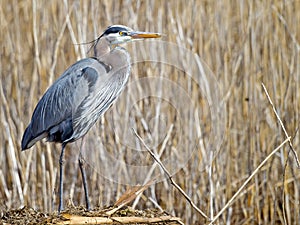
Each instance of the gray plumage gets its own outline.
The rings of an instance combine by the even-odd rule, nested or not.
[[[60,212],[63,208],[63,157],[66,144],[77,140],[85,135],[103,113],[110,107],[120,94],[127,82],[130,74],[130,57],[128,53],[125,49],[118,46],[119,44],[139,39],[150,38],[157,38],[162,35],[156,33],[136,32],[129,28],[121,25],[114,25],[107,28],[101,36],[95,41],[93,46],[94,52],[94,57],[82,59],[71,66],[50,86],[38,103],[33,113],[30,123],[26,129],[23,136],[21,146],[23,150],[30,148],[38,141],[46,137],[48,142],[55,142],[62,143],[62,148],[60,158],[59,203],[58,211]],[[88,191],[86,181],[86,176],[83,167],[83,160],[79,157],[79,164],[83,180],[87,210],[89,207]]]
[[[109,56],[107,55],[102,58],[103,62],[96,58],[86,58],[77,62],[67,69],[61,76],[46,92],[39,102],[34,111],[31,122],[24,132],[22,143],[22,150],[29,148],[41,139],[46,137],[48,141],[62,143],[75,141],[87,133],[97,120],[109,107],[119,95],[127,82],[130,72],[130,56],[123,48],[115,47]],[[105,64],[106,59],[118,59],[118,63]]]

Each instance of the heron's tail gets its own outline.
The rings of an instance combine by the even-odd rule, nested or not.
[[[21,145],[22,151],[27,149],[29,148],[33,145],[33,143],[30,147],[29,144],[33,139],[34,138],[31,131],[30,126],[28,126],[25,131],[23,135]]]
[[[25,130],[25,132],[24,132],[21,144],[22,151],[28,149],[33,146],[36,142],[42,139],[47,136],[47,133],[45,132],[42,133],[37,135],[35,134],[33,134],[31,126],[29,125]]]

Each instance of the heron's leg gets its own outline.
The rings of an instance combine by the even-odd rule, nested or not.
[[[84,139],[84,136],[82,139],[80,150],[78,161],[79,163],[79,167],[81,172],[83,185],[84,187],[85,196],[86,204],[86,209],[89,210],[90,210],[90,206],[88,190],[86,178],[86,174],[84,166],[85,162],[82,155],[82,151]]]
[[[59,188],[59,202],[58,213],[60,213],[63,208],[63,162],[64,152],[66,144],[64,142],[62,145],[62,148],[59,161],[60,167],[60,171]]]

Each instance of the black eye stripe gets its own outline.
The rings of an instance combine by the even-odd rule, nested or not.
[[[121,31],[123,31],[125,35],[127,33],[127,29],[122,27],[110,27],[103,33],[107,35],[113,33],[117,33]]]

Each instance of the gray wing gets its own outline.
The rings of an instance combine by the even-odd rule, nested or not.
[[[103,76],[107,73],[105,65],[93,58],[87,58],[77,62],[67,69],[57,81],[48,89],[35,108],[31,121],[24,133],[22,141],[22,150],[29,148],[39,140],[45,137],[48,137],[48,141],[63,142],[73,136],[73,117],[78,109],[81,107],[86,98],[94,91],[94,87],[98,80],[99,76]]]

